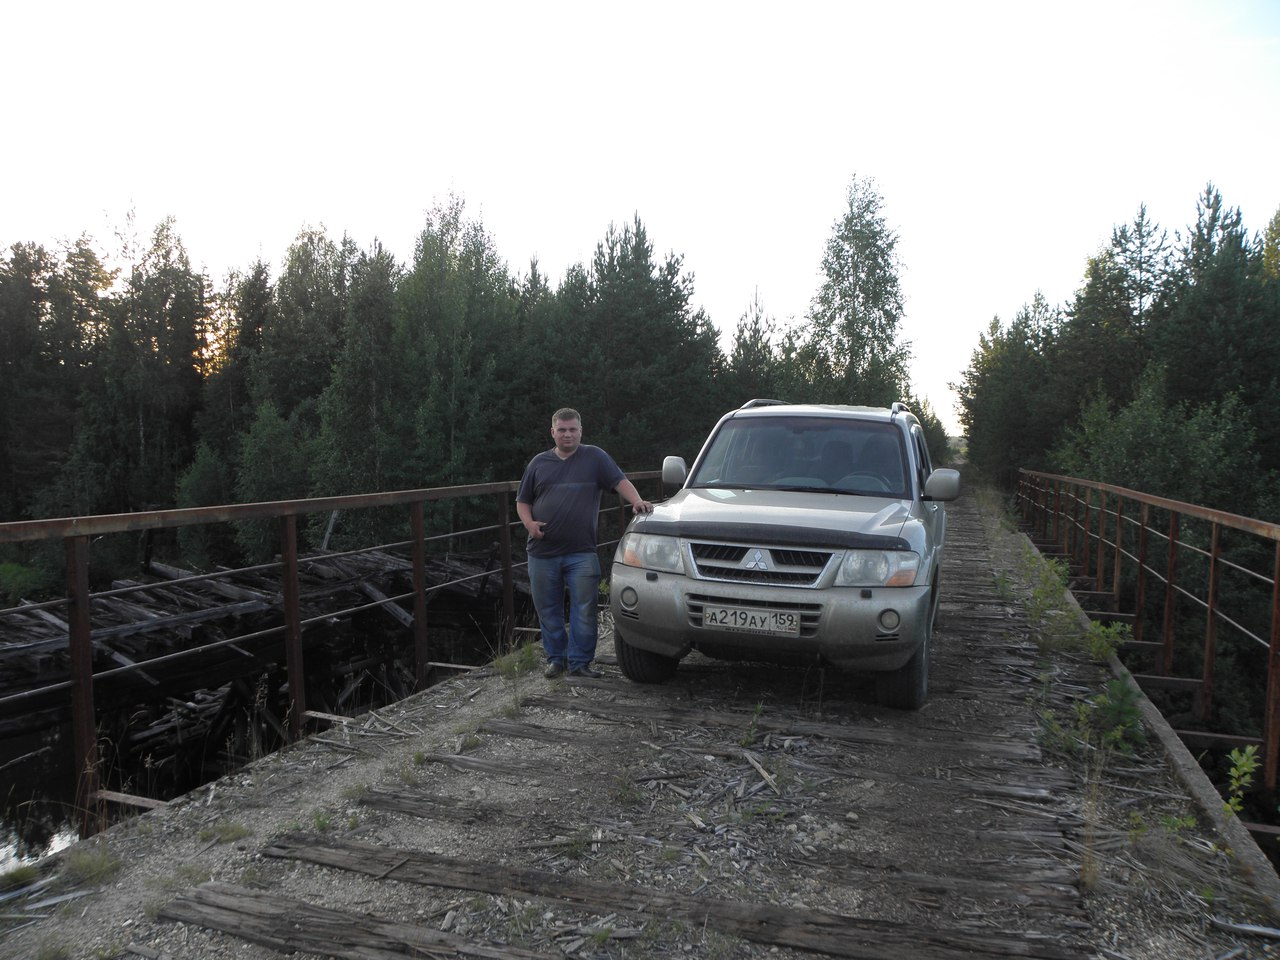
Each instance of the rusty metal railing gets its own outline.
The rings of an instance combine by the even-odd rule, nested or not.
[[[1261,701],[1260,737],[1179,729],[1178,734],[1191,745],[1236,747],[1256,744],[1262,748],[1263,784],[1269,792],[1275,789],[1280,748],[1280,525],[1103,483],[1021,469],[1016,499],[1023,519],[1043,541],[1057,545],[1068,560],[1072,574],[1093,586],[1091,593],[1110,602],[1114,616],[1133,623],[1133,639],[1125,648],[1152,654],[1155,662],[1151,673],[1134,675],[1146,687],[1190,691],[1198,720],[1209,724],[1216,696],[1232,695],[1245,701]],[[1255,672],[1256,689],[1215,689],[1215,670],[1225,635],[1234,638],[1245,656],[1266,664]],[[1198,676],[1174,676],[1176,662],[1198,662]]]
[[[428,593],[476,577],[501,576],[503,643],[509,643],[514,622],[513,570],[510,501],[519,485],[514,481],[310,499],[152,511],[123,514],[0,523],[0,543],[27,543],[61,539],[65,555],[66,599],[2,610],[0,615],[62,607],[66,610],[70,680],[0,698],[0,708],[39,696],[68,691],[70,698],[73,753],[77,778],[75,795],[82,836],[96,830],[98,804],[105,799],[143,807],[156,805],[152,800],[101,790],[93,681],[129,672],[144,672],[149,665],[199,655],[209,650],[275,634],[282,634],[290,695],[289,734],[294,738],[303,735],[307,720],[324,717],[307,710],[302,636],[310,621],[303,619],[299,585],[300,568],[311,562],[332,558],[329,552],[309,559],[299,554],[298,518],[313,514],[376,508],[405,509],[409,515],[410,540],[400,544],[369,546],[364,551],[409,546],[413,592],[338,611],[326,610],[321,620],[411,599],[416,686],[424,687],[430,666],[426,609]],[[280,522],[281,545],[279,561],[246,569],[280,571],[280,626],[189,648],[94,673],[92,605],[94,599],[154,587],[154,583],[90,593],[90,551],[92,539],[111,534],[155,531],[251,520],[272,520]],[[428,586],[426,574],[427,542],[476,533],[495,534],[498,542],[498,567],[480,574]],[[425,505],[436,501],[492,498],[496,515],[493,525],[426,537]],[[615,514],[619,536],[628,517],[621,503],[601,509],[602,521]],[[657,480],[659,471],[629,474],[636,481]],[[226,577],[235,570],[186,578],[190,581]]]

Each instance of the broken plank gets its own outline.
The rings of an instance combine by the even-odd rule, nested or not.
[[[498,943],[488,944],[429,928],[321,907],[270,893],[212,881],[188,891],[160,909],[160,919],[197,925],[232,935],[288,954],[300,951],[356,960],[404,960],[405,956],[433,955],[437,953],[494,960],[547,960],[559,956]]]
[[[1083,960],[1088,953],[1033,935],[997,930],[979,934],[766,904],[689,896],[684,893],[589,880],[511,864],[478,862],[333,838],[289,834],[264,847],[264,856],[290,859],[381,877],[389,870],[396,881],[509,896],[532,896],[575,903],[600,912],[618,912],[680,919],[756,942],[816,951],[861,960],[896,960],[905,955],[917,960],[950,960],[970,956],[1037,958],[1041,960]]]

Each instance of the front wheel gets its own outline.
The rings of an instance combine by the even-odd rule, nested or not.
[[[652,652],[635,646],[627,642],[615,626],[614,640],[616,656],[620,670],[628,679],[638,683],[653,684],[665,682],[675,675],[678,664],[677,659]]]
[[[922,706],[927,698],[928,684],[928,658],[930,641],[927,634],[909,661],[898,670],[881,672],[876,675],[876,698],[879,705],[896,709],[917,710]]]
[[[916,710],[923,706],[927,698],[928,690],[929,659],[934,623],[937,612],[939,594],[935,587],[924,636],[916,651],[904,666],[894,671],[881,672],[876,675],[876,698],[879,705],[897,709]]]

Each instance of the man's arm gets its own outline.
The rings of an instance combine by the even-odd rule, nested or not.
[[[530,538],[535,539],[543,538],[543,527],[546,522],[534,520],[531,504],[517,500],[516,511]]]
[[[625,478],[617,485],[616,490],[632,507],[634,514],[649,513],[653,511],[653,504],[643,499],[632,482]]]

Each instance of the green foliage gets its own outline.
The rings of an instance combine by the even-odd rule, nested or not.
[[[539,661],[539,645],[531,642],[522,644],[507,652],[495,658],[494,665],[500,676],[508,680],[514,680],[521,676],[528,675],[536,671]]]
[[[1066,723],[1050,711],[1041,712],[1041,742],[1048,749],[1067,754],[1086,752],[1097,753],[1094,763],[1103,764],[1107,754],[1116,751],[1130,753],[1146,740],[1136,694],[1126,681],[1116,678],[1107,682],[1102,692],[1075,705],[1074,712]]]
[[[991,321],[956,389],[961,401],[961,421],[967,437],[969,463],[1006,489],[1012,489],[1017,467],[1045,467],[1046,454],[1064,424],[1057,400],[1042,388],[1050,379],[1046,346],[1061,316],[1038,294],[1031,305],[1022,309],[1007,328],[996,318]]]
[[[22,888],[35,882],[40,876],[40,870],[33,865],[21,865],[12,868],[0,875],[0,892],[6,892]]]
[[[1128,640],[1132,637],[1132,627],[1125,623],[1104,623],[1097,621],[1091,621],[1086,632],[1086,642],[1091,658],[1105,663]]]
[[[24,599],[32,599],[42,595],[56,588],[58,582],[50,573],[32,565],[9,562],[0,562],[0,603],[7,605],[15,605]]]
[[[1122,752],[1132,752],[1133,746],[1147,742],[1136,693],[1126,680],[1114,678],[1108,681],[1103,691],[1086,704],[1079,706],[1081,722],[1096,734],[1095,739],[1104,739]]]
[[[1272,219],[1263,238],[1249,237],[1239,211],[1226,205],[1211,183],[1198,200],[1196,220],[1173,248],[1142,205],[1133,223],[1114,229],[1110,243],[1086,262],[1084,282],[1067,308],[1052,311],[1039,297],[1007,327],[994,319],[958,385],[970,463],[1009,490],[1019,467],[1048,469],[1261,517],[1277,515],[1274,474],[1280,467],[1280,377],[1280,269],[1280,214]]]
[[[1028,619],[1035,628],[1043,634],[1056,632],[1050,629],[1050,621],[1064,609],[1068,580],[1068,571],[1065,562],[1056,558],[1045,558],[1029,547],[1026,553],[1030,589],[1025,602]]]
[[[268,401],[258,408],[255,420],[240,446],[240,471],[236,481],[236,494],[239,502],[263,502],[296,499],[307,497],[312,445],[302,426],[307,418],[298,407],[289,421],[283,419],[273,402]],[[279,550],[280,534],[277,523],[268,521],[245,521],[236,525],[235,536],[245,557],[254,563],[270,559]]]
[[[1254,776],[1261,764],[1257,745],[1249,745],[1243,748],[1233,748],[1229,755],[1230,764],[1228,782],[1228,796],[1224,804],[1224,809],[1231,813],[1239,814],[1244,808],[1243,798],[1246,790],[1252,785]]]
[[[122,866],[122,862],[103,847],[91,843],[87,844],[82,843],[68,849],[63,856],[61,863],[63,878],[71,885],[90,885],[103,883],[115,876]]]
[[[810,331],[798,354],[808,377],[811,399],[821,402],[870,404],[884,406],[907,395],[909,348],[901,341],[899,330],[904,310],[899,275],[898,236],[888,225],[883,202],[872,180],[854,177],[847,191],[847,209],[834,225],[822,262],[824,278],[809,310]]]
[[[233,487],[234,477],[232,465],[209,444],[202,442],[197,445],[194,459],[179,476],[176,487],[176,506],[182,508],[226,504],[234,501]],[[218,562],[227,562],[233,559],[234,537],[223,527],[200,525],[178,528],[178,540],[184,557],[198,567],[209,568]]]
[[[1058,470],[1069,475],[1091,478],[1179,500],[1241,512],[1242,503],[1263,504],[1270,483],[1256,452],[1250,419],[1238,397],[1230,395],[1195,408],[1180,400],[1171,400],[1161,368],[1152,366],[1141,375],[1133,401],[1117,411],[1105,398],[1097,397],[1085,406],[1080,419],[1053,454]]]

